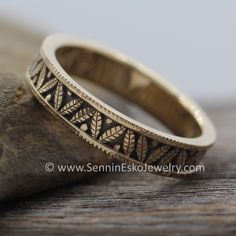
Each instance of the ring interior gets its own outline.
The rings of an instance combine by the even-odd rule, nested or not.
[[[61,47],[56,50],[56,57],[63,68],[70,76],[80,77],[104,87],[138,105],[146,111],[161,121],[165,125],[175,134],[183,137],[194,138],[200,136],[202,133],[201,128],[191,112],[182,104],[178,98],[169,92],[166,88],[162,86],[153,78],[149,76],[137,68],[128,63],[123,62],[117,58],[112,58],[105,55],[89,49],[80,47]]]

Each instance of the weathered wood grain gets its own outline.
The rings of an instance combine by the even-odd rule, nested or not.
[[[217,127],[218,135],[217,143],[208,153],[204,161],[206,171],[184,179],[176,179],[160,177],[146,173],[118,173],[99,175],[86,181],[61,188],[55,189],[30,197],[0,204],[0,235],[118,235],[236,235],[236,147],[235,143],[236,137],[236,101],[219,105],[206,106],[206,110]]]
[[[207,109],[218,128],[218,137],[217,144],[208,154],[204,162],[207,171],[185,179],[173,179],[160,177],[146,173],[121,174],[115,173],[102,175],[83,183],[49,191],[36,196],[5,204],[1,206],[0,232],[15,232],[20,235],[29,235],[33,232],[39,235],[43,232],[49,235],[79,234],[92,235],[98,234],[107,235],[119,235],[123,234],[140,235],[150,235],[154,234],[167,235],[233,235],[236,231],[236,187],[235,158],[236,154],[235,145],[235,133],[232,129],[236,114],[236,106],[232,105],[228,107],[215,107]]]

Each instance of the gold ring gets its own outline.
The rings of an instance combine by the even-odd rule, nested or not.
[[[187,165],[197,165],[204,154],[214,142],[216,135],[215,130],[210,120],[200,107],[159,76],[142,65],[121,54],[92,43],[85,42],[72,37],[57,35],[47,36],[43,42],[38,59],[27,68],[26,79],[28,84],[36,98],[52,113],[77,134],[95,147],[120,160],[141,165],[179,165],[183,167]],[[174,134],[169,134],[150,127],[127,116],[116,110],[93,95],[80,85],[72,76],[80,77],[100,85],[138,105],[156,117],[170,129]],[[177,175],[175,171],[159,172],[164,175]],[[188,174],[193,172],[184,171],[180,174]]]

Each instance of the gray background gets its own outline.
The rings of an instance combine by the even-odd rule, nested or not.
[[[186,0],[172,1],[168,0],[156,1],[121,0],[117,1],[107,0],[66,1],[52,0],[48,1],[44,0],[39,1],[33,0],[0,0],[0,16],[28,26],[37,31],[66,33],[75,35],[95,41],[125,53],[148,66],[166,78],[183,91],[200,101],[205,100],[219,102],[235,98],[236,84],[236,1],[224,0]]]

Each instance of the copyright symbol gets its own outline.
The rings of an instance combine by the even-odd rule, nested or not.
[[[50,162],[49,162],[45,164],[45,171],[49,173],[53,171],[54,169],[54,164]]]

